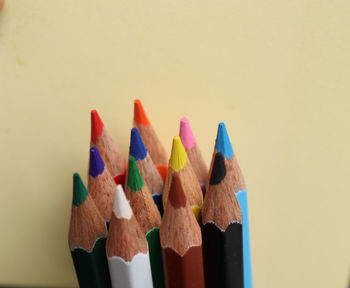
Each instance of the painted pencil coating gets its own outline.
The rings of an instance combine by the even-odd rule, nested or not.
[[[68,241],[76,273],[80,287],[111,287],[110,279],[107,262],[105,246],[106,240],[107,230],[105,222],[98,210],[94,202],[88,193],[79,175],[75,172],[73,179],[73,196],[71,216]]]
[[[142,232],[140,227],[125,196],[122,186],[118,185],[115,192],[114,208],[107,241],[106,245],[106,249],[108,260],[108,264],[113,288],[133,288],[144,287],[149,288],[153,287],[149,255],[147,242],[145,236]]]
[[[251,262],[250,241],[249,224],[248,209],[247,196],[247,192],[246,190],[242,190],[235,194],[236,195],[240,205],[242,213],[243,229],[243,249],[244,277],[244,286],[245,288],[249,288],[253,287],[252,274]]]
[[[154,288],[161,288],[165,287],[164,280],[164,276],[162,258],[161,247],[160,245],[159,228],[157,227],[149,231],[146,235],[146,237],[148,244],[150,259],[152,275],[153,285]]]
[[[210,178],[209,187],[204,202],[202,212],[202,217],[203,225],[202,230],[206,287],[209,288],[219,287],[226,288],[243,288],[244,277],[243,270],[243,254],[242,219],[241,210],[232,185],[231,180],[228,176],[229,172],[226,168],[227,160],[221,152],[217,152],[212,165],[212,172]]]
[[[154,199],[149,192],[147,185],[143,180],[134,157],[130,156],[127,182],[125,194],[128,199],[130,199],[130,204],[134,212],[136,218],[148,242],[149,251],[154,282],[154,287],[164,287],[163,275],[162,265],[159,237],[159,228],[161,221],[160,214],[156,207]]]
[[[172,182],[169,194],[168,205],[164,215],[160,230],[160,238],[162,250],[162,255],[164,270],[165,287],[170,288],[180,287],[187,288],[188,287],[205,288],[203,263],[202,240],[200,228],[191,210],[183,189],[183,185],[180,180],[179,173],[175,172]]]
[[[243,288],[243,257],[242,250],[243,252],[242,244],[242,225],[238,223],[231,223],[224,232],[218,226],[213,223],[207,223],[202,227],[203,235],[203,247],[205,274],[206,288],[214,288],[219,287],[224,288],[232,287]]]
[[[151,274],[151,270],[149,257],[148,253],[145,254],[141,253],[137,253],[130,262],[126,262],[123,258],[116,256],[108,257],[108,264],[110,271],[112,286],[114,288],[138,288],[142,287],[147,288],[152,288],[153,286]]]
[[[80,248],[76,248],[71,251],[73,261],[79,284],[80,288],[87,288],[91,287],[102,288],[106,288],[111,287],[111,282],[110,277],[108,271],[108,266],[105,247],[106,239],[105,237],[100,237],[102,238],[97,239],[91,252],[89,252],[84,249]]]
[[[224,155],[227,160],[228,171],[229,175],[234,187],[235,192],[241,208],[242,214],[243,224],[242,222],[243,230],[243,251],[244,273],[244,287],[249,288],[253,287],[252,279],[251,258],[250,246],[249,223],[248,210],[247,191],[243,175],[240,168],[235,154],[233,149],[224,123],[220,123],[218,129],[216,141],[215,146],[215,150],[213,154],[214,159],[216,152],[220,152]],[[211,166],[209,174],[213,168]]]
[[[198,246],[194,246],[188,249],[186,253],[181,257],[177,252],[170,248],[163,248],[162,253],[164,266],[167,268],[164,274],[165,278],[165,284],[167,288],[180,288],[178,287],[187,288],[204,288],[205,286],[203,268],[203,264],[202,245]]]

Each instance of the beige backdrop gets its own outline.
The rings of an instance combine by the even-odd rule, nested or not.
[[[350,1],[292,1],[270,0],[258,1],[110,0],[102,1],[80,0],[7,0],[0,16],[0,83],[1,179],[0,222],[0,284],[70,286],[77,285],[67,243],[67,234],[72,194],[72,173],[78,171],[86,179],[90,126],[89,109],[96,108],[122,151],[127,154],[134,98],[141,98],[156,130],[169,151],[172,137],[178,133],[179,118],[184,115],[189,118],[201,149],[208,162],[212,151],[218,122],[225,121],[248,185],[254,282],[256,287],[345,287],[349,277],[350,251],[349,133],[350,113]]]

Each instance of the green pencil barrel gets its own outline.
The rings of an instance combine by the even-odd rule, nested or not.
[[[105,237],[97,239],[95,243],[92,251],[90,252],[80,248],[77,248],[72,251],[71,252],[80,288],[111,288],[111,283],[109,273],[105,247],[106,239]]]
[[[148,242],[150,260],[152,273],[153,284],[154,288],[164,288],[165,286],[164,281],[164,277],[162,259],[159,232],[159,228],[154,228],[146,234],[146,238]]]

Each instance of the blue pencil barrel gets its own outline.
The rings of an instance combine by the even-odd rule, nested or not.
[[[244,287],[247,288],[252,288],[253,286],[252,279],[251,262],[250,243],[249,226],[248,213],[247,192],[246,190],[242,190],[237,193],[236,194],[238,200],[241,208],[242,214],[243,226],[242,224],[243,232],[243,264],[244,272],[243,270],[244,276]]]

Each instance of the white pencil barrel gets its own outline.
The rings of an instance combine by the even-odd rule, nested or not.
[[[150,265],[149,254],[137,253],[139,254],[135,255],[131,262],[125,262],[125,260],[118,256],[108,257],[108,262],[112,287],[115,288],[137,288],[141,287],[146,288],[153,288],[151,269]]]

